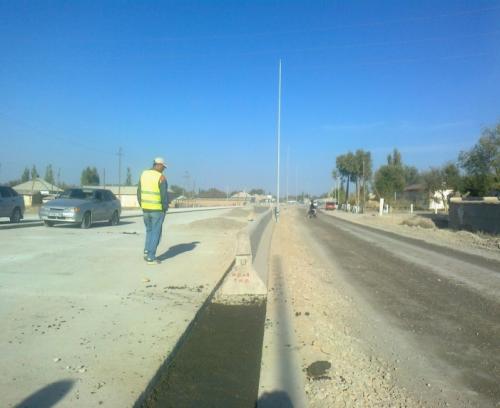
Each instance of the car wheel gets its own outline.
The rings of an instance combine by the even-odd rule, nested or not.
[[[12,213],[12,214],[10,218],[10,222],[13,223],[19,223],[21,219],[22,216],[21,212],[19,208],[15,208]]]
[[[114,211],[110,220],[109,219],[109,224],[113,226],[114,226],[118,225],[119,221],[119,215],[117,211],[115,211],[115,213]]]
[[[86,229],[90,228],[91,224],[91,214],[90,212],[86,212],[83,216],[83,218],[80,226],[81,226],[82,229]]]
[[[51,221],[45,220],[43,222],[46,227],[51,227],[55,224]]]

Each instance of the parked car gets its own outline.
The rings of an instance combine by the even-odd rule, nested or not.
[[[0,217],[9,217],[11,223],[19,223],[24,216],[25,206],[23,197],[10,187],[6,186],[0,186]]]
[[[334,202],[336,201],[327,201],[325,205],[325,210],[336,210],[337,208],[337,203]]]
[[[83,228],[89,228],[94,222],[106,221],[111,225],[116,225],[119,223],[121,211],[121,203],[111,191],[104,189],[73,188],[64,191],[57,198],[42,205],[39,212],[39,216],[46,226],[50,227],[57,223],[71,223],[78,224]]]
[[[332,201],[328,201],[330,202],[326,202],[325,206],[325,210],[335,210],[336,208],[336,203]]]

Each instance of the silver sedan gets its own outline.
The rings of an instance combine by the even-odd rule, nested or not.
[[[111,191],[104,189],[90,189],[74,188],[66,190],[55,199],[48,202],[41,206],[39,216],[46,226],[52,226],[56,223],[71,223],[78,224],[83,228],[88,228],[95,222],[106,221],[111,225],[116,225],[119,223],[121,211],[121,203]]]

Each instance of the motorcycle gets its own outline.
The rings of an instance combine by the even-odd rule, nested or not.
[[[316,218],[317,214],[317,212],[316,208],[310,208],[308,211],[308,218]]]

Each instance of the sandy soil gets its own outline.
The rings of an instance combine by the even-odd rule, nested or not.
[[[397,366],[363,344],[362,337],[366,335],[366,328],[362,330],[364,316],[352,299],[344,294],[341,282],[335,280],[335,275],[318,260],[304,241],[293,219],[297,215],[285,210],[273,236],[272,254],[282,258],[288,292],[293,310],[295,334],[300,345],[298,350],[302,365],[306,393],[311,407],[418,407],[425,405],[416,399],[403,387],[396,383]]]
[[[327,215],[337,217],[361,224],[366,225],[429,242],[435,244],[494,259],[500,260],[500,236],[464,231],[455,231],[450,229],[437,227],[444,218],[443,216],[439,216],[435,217],[430,214],[422,215],[399,214],[397,213],[380,216],[376,213],[358,214],[350,213],[339,211],[322,211]]]
[[[198,220],[188,224],[187,228],[192,229],[216,229],[214,228],[225,230],[229,230],[240,229],[246,226],[245,222],[235,220],[223,217],[217,217],[217,218],[202,220]]]

